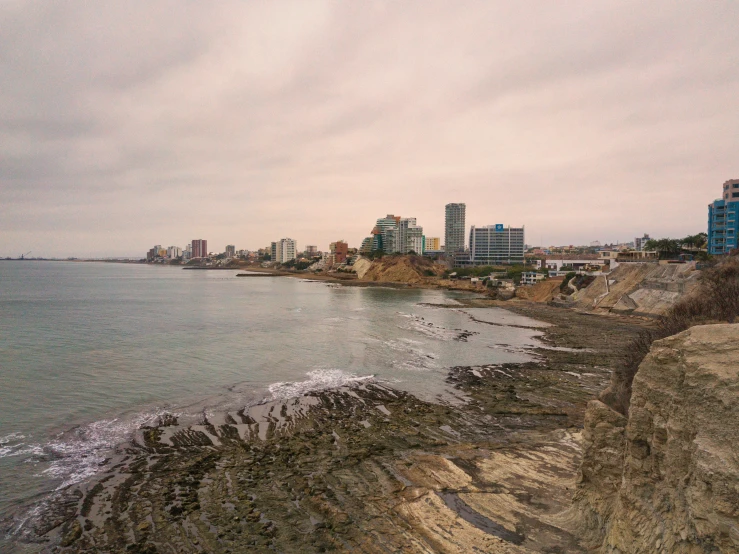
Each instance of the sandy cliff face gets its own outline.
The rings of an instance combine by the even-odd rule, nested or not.
[[[386,256],[378,260],[374,260],[369,268],[364,272],[360,278],[367,281],[416,284],[425,282],[430,278],[443,274],[445,268],[422,256]]]
[[[599,313],[613,312],[646,316],[658,316],[663,314],[686,294],[690,293],[696,286],[700,272],[695,270],[695,264],[669,264],[646,263],[642,264],[622,264],[608,275],[599,277],[590,285],[572,295],[571,301],[577,309]],[[609,283],[606,287],[606,278]]]
[[[680,334],[655,342],[650,353],[642,363],[635,378],[628,422],[623,429],[620,416],[599,402],[591,402],[586,420],[585,456],[577,498],[578,524],[588,528],[592,542],[604,533],[603,553],[694,553],[739,552],[739,323],[694,327]],[[614,465],[610,461],[620,460],[622,467],[620,488],[614,490]]]
[[[583,434],[583,457],[577,481],[577,488],[574,498],[574,506],[565,517],[569,521],[569,525],[582,539],[583,544],[591,548],[598,548],[603,542],[605,529],[613,514],[622,480],[625,433],[627,418],[598,400],[591,400],[586,410]]]
[[[353,264],[353,269],[359,279],[362,279],[370,268],[372,264],[371,260],[361,257]]]

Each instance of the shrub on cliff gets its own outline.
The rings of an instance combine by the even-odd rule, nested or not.
[[[560,292],[565,293],[569,290],[568,285],[571,280],[577,275],[576,272],[572,271],[574,272],[568,272],[565,276],[565,277],[560,286]]]
[[[630,404],[632,383],[640,364],[650,349],[652,342],[681,332],[695,325],[724,322],[733,323],[739,320],[739,256],[733,256],[723,260],[715,266],[703,271],[696,291],[675,304],[658,322],[656,328],[643,331],[632,343],[625,353],[624,362],[613,372],[609,388],[601,394],[601,400],[622,414],[627,414]]]

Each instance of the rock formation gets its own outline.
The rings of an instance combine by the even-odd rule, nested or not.
[[[636,375],[628,420],[597,401],[589,403],[584,432],[585,450],[575,508],[570,514],[571,522],[585,530],[591,546],[602,539],[602,553],[739,553],[739,324],[695,326],[677,335],[655,342]]]
[[[607,275],[600,276],[588,286],[574,293],[568,300],[567,305],[573,306],[580,310],[601,313],[611,312],[652,317],[663,315],[677,302],[697,286],[700,273],[693,263],[685,264],[636,263],[632,264],[624,263]]]
[[[364,272],[360,279],[367,281],[418,284],[439,276],[444,273],[445,267],[435,263],[429,259],[421,256],[405,255],[390,255],[373,261],[369,269]]]

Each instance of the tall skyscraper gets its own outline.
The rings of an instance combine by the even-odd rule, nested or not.
[[[203,239],[194,239],[191,243],[192,259],[201,258],[206,258],[208,255],[207,244],[207,240]]]
[[[233,258],[235,255],[236,250],[235,249],[235,245],[227,245],[225,249],[225,254],[227,258]]]
[[[734,179],[725,182],[723,186],[722,198],[716,200],[708,206],[708,253],[712,255],[719,255],[728,253],[739,246],[739,179]]]
[[[458,252],[464,251],[465,243],[465,223],[466,203],[450,203],[445,206],[445,240],[444,249],[447,257],[452,257]]]

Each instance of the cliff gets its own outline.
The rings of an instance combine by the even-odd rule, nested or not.
[[[422,256],[406,255],[390,255],[373,261],[370,267],[363,271],[360,279],[367,281],[395,283],[420,284],[443,274],[446,268]]]
[[[597,277],[594,282],[587,287],[576,292],[569,298],[568,303],[581,310],[602,313],[610,312],[648,316],[661,316],[686,294],[691,292],[698,283],[700,272],[695,270],[695,264],[668,264],[648,263],[630,264],[624,263],[608,274]]]
[[[562,277],[557,277],[541,281],[531,286],[522,286],[517,288],[515,292],[515,297],[533,302],[539,302],[546,303],[550,302],[553,298],[559,294],[561,285],[565,279]]]
[[[693,327],[677,335],[655,342],[636,374],[628,420],[596,400],[588,405],[583,436],[584,454],[574,506],[569,515],[571,524],[592,548],[600,543],[602,553],[694,553],[739,552],[739,349],[739,324],[718,324]]]

